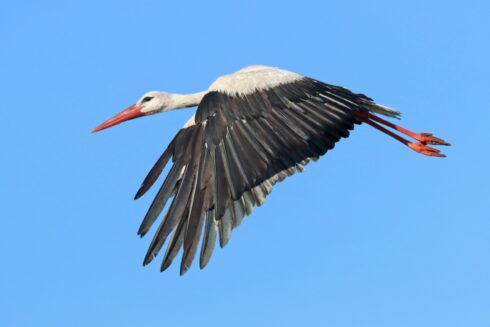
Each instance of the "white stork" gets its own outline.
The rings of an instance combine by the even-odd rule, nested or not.
[[[254,206],[261,206],[274,184],[297,172],[301,172],[306,164],[317,159],[331,149],[341,137],[347,137],[355,124],[366,123],[387,134],[419,153],[430,156],[445,157],[438,150],[427,145],[450,145],[428,133],[415,133],[379,118],[374,113],[397,118],[400,112],[378,104],[365,95],[353,93],[345,88],[324,83],[289,71],[267,66],[250,66],[229,75],[219,77],[206,91],[189,95],[173,94],[153,91],[145,94],[138,102],[92,130],[96,132],[134,118],[172,110],[197,106],[197,111],[177,134],[150,171],[136,194],[135,199],[141,197],[155,182],[171,157],[172,166],[143,220],[138,232],[143,237],[161,214],[168,200],[172,199],[150,245],[143,264],[149,264],[160,250],[172,232],[160,270],[168,269],[182,246],[183,254],[180,269],[181,275],[188,270],[195,256],[201,236],[200,269],[204,268],[210,259],[218,234],[221,248],[229,241],[233,229],[240,225],[244,217],[251,214]],[[387,129],[388,127],[416,140],[412,142]]]

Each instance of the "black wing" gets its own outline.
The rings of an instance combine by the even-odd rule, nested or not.
[[[169,236],[173,232],[163,259],[161,270],[168,268],[182,246],[184,251],[180,269],[181,275],[188,270],[196,253],[198,244],[202,236],[200,267],[204,268],[210,259],[218,234],[221,247],[225,246],[230,238],[232,229],[238,226],[246,215],[250,215],[254,206],[260,206],[271,191],[274,184],[299,171],[311,160],[315,160],[332,148],[340,138],[348,136],[356,121],[356,115],[373,101],[362,94],[355,94],[343,88],[326,84],[306,77],[296,81],[246,95],[229,95],[216,91],[206,94],[198,107],[195,118],[196,124],[180,130],[167,149],[148,174],[135,198],[142,196],[152,185],[161,173],[171,157],[173,165],[140,226],[139,233],[143,237],[162,212],[168,200],[173,198],[151,243],[144,261],[145,266],[156,256]]]

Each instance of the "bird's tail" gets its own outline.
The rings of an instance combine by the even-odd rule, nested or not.
[[[367,104],[366,103],[365,108],[369,111],[380,114],[390,117],[399,119],[401,114],[402,113],[398,111],[391,108],[374,102],[371,102]]]

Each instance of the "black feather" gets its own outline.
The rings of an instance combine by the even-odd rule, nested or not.
[[[141,224],[138,234],[145,235],[163,210],[170,198],[171,203],[149,247],[144,264],[151,262],[161,249],[169,235],[173,233],[164,256],[161,269],[165,270],[169,267],[182,247],[184,248],[180,270],[183,275],[192,264],[202,233],[202,244],[200,254],[200,267],[204,268],[210,260],[218,234],[221,248],[227,244],[234,228],[240,225],[244,217],[252,213],[254,206],[262,205],[275,184],[295,173],[303,171],[306,164],[317,159],[334,146],[339,139],[347,136],[357,122],[356,114],[372,101],[363,95],[353,93],[343,88],[327,84],[308,78],[304,78],[244,95],[232,95],[217,91],[211,91],[204,96],[195,115],[195,124],[181,130],[152,168],[136,194],[136,199],[144,194],[158,178],[171,157],[173,165]]]
[[[154,165],[150,171],[145,178],[142,184],[136,194],[134,198],[135,200],[139,198],[147,192],[158,178],[165,167],[168,161],[172,155],[174,150],[174,143],[175,137],[161,156]]]
[[[206,220],[206,226],[204,232],[200,258],[200,268],[203,269],[208,263],[210,259],[215,246],[218,229],[218,223],[214,217],[214,210],[207,211]]]

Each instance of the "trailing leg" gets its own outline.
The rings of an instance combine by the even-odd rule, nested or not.
[[[445,157],[440,151],[434,148],[427,146],[427,144],[436,145],[443,145],[448,146],[450,144],[439,138],[435,137],[430,133],[416,133],[397,125],[387,121],[367,111],[365,111],[358,114],[357,118],[360,122],[364,122],[390,136],[409,147],[413,150],[417,152],[428,156]],[[419,142],[411,142],[380,125],[382,124],[414,139]]]

